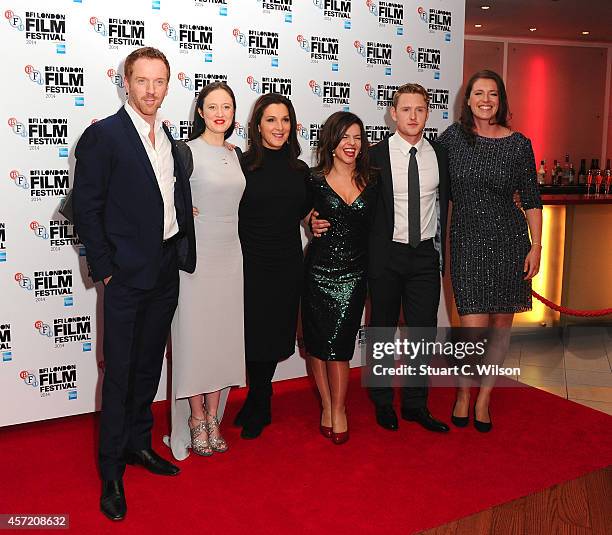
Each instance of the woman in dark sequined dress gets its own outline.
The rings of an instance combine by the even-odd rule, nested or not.
[[[366,295],[367,240],[376,193],[368,156],[368,146],[362,121],[351,112],[336,112],[327,119],[320,132],[317,154],[318,165],[313,170],[310,182],[314,211],[322,218],[332,223],[329,231],[310,244],[305,261],[305,275],[302,299],[302,322],[305,347],[310,357],[310,365],[322,400],[321,432],[337,444],[348,441],[348,427],[345,409],[345,402],[349,373],[349,361],[354,354],[356,336],[361,323]]]
[[[514,314],[531,310],[531,279],[538,273],[541,253],[542,206],[537,185],[534,156],[530,140],[520,133],[512,131],[508,125],[508,104],[504,83],[497,73],[486,70],[472,76],[466,87],[460,121],[450,126],[437,140],[448,149],[453,206],[451,224],[451,275],[454,293],[462,327],[493,328],[494,337],[488,343],[487,353],[489,362],[502,363],[506,353]],[[494,380],[486,376],[482,381],[474,411],[474,424],[479,431],[488,432],[492,426],[489,411],[489,402]],[[470,388],[461,382],[452,414],[454,425],[465,426],[468,422]],[[513,193],[518,190],[524,213],[513,203]]]

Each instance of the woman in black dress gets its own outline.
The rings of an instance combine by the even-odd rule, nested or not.
[[[370,223],[370,216],[375,199],[373,175],[369,165],[368,148],[363,122],[351,112],[336,112],[327,119],[320,132],[317,153],[317,165],[312,172],[310,184],[314,209],[318,216],[331,224],[330,230],[310,244],[305,261],[305,278],[302,302],[302,322],[305,348],[310,356],[310,365],[322,400],[321,433],[338,444],[348,441],[348,427],[345,409],[345,403],[349,374],[349,361],[353,356],[356,336],[360,326],[366,295],[367,240]]]
[[[241,162],[246,181],[246,187],[239,209],[239,234],[242,246],[244,273],[244,325],[246,364],[249,382],[248,396],[234,423],[243,427],[241,434],[242,438],[256,438],[271,421],[272,379],[278,362],[294,353],[299,302],[303,275],[303,255],[299,223],[310,212],[310,201],[307,197],[306,181],[309,174],[308,166],[298,158],[301,151],[296,132],[296,115],[292,104],[286,97],[272,93],[262,96],[256,101],[249,125],[250,148],[244,155]]]
[[[496,73],[486,70],[474,74],[467,83],[460,121],[450,126],[437,140],[448,148],[453,205],[451,225],[451,274],[454,293],[462,327],[494,328],[487,345],[487,361],[501,364],[505,356],[514,314],[531,310],[531,279],[538,273],[541,253],[542,206],[537,185],[535,163],[531,142],[521,133],[511,131],[508,125],[508,103],[503,81]],[[474,411],[474,425],[479,431],[486,432],[492,428],[488,405],[495,378],[485,377],[482,381]],[[451,419],[455,425],[464,426],[468,423],[470,388],[464,384],[459,388]],[[513,203],[513,193],[518,189],[525,214]]]

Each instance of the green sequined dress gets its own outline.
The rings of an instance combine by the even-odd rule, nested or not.
[[[347,361],[351,359],[354,352],[356,336],[360,326],[366,297],[367,285],[367,249],[369,228],[378,189],[372,185],[367,186],[349,206],[329,185],[323,176],[312,176],[310,182],[314,209],[319,213],[319,218],[328,220],[332,226],[321,238],[313,238],[306,255],[304,286],[302,297],[302,322],[304,345],[309,354],[323,360]]]

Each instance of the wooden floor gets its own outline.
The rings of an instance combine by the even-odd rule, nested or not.
[[[575,534],[612,535],[612,466],[587,474],[577,479],[565,482],[531,495],[483,511],[473,515],[421,533],[421,535],[520,535]]]

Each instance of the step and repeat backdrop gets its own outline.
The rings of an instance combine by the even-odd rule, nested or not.
[[[350,110],[363,118],[371,144],[387,136],[391,123],[388,112],[394,90],[403,83],[416,80],[430,90],[432,98],[427,134],[434,137],[452,121],[452,106],[462,80],[464,18],[464,1],[455,0],[386,1],[378,0],[15,0],[1,5],[0,36],[3,59],[0,194],[0,426],[93,411],[99,407],[99,392],[103,371],[101,299],[103,291],[88,280],[84,249],[72,225],[58,213],[58,206],[72,185],[75,143],[88,124],[116,112],[125,99],[123,60],[131,50],[143,46],[156,46],[167,55],[171,65],[170,91],[160,111],[175,138],[185,138],[190,131],[196,95],[208,82],[226,80],[237,96],[236,128],[230,141],[245,149],[248,117],[257,95],[275,91],[293,99],[304,160],[310,163],[321,123],[335,110]],[[303,374],[303,359],[293,357],[281,365],[277,378]],[[241,336],[228,321],[226,336]],[[167,384],[163,378],[158,397],[164,397]]]

